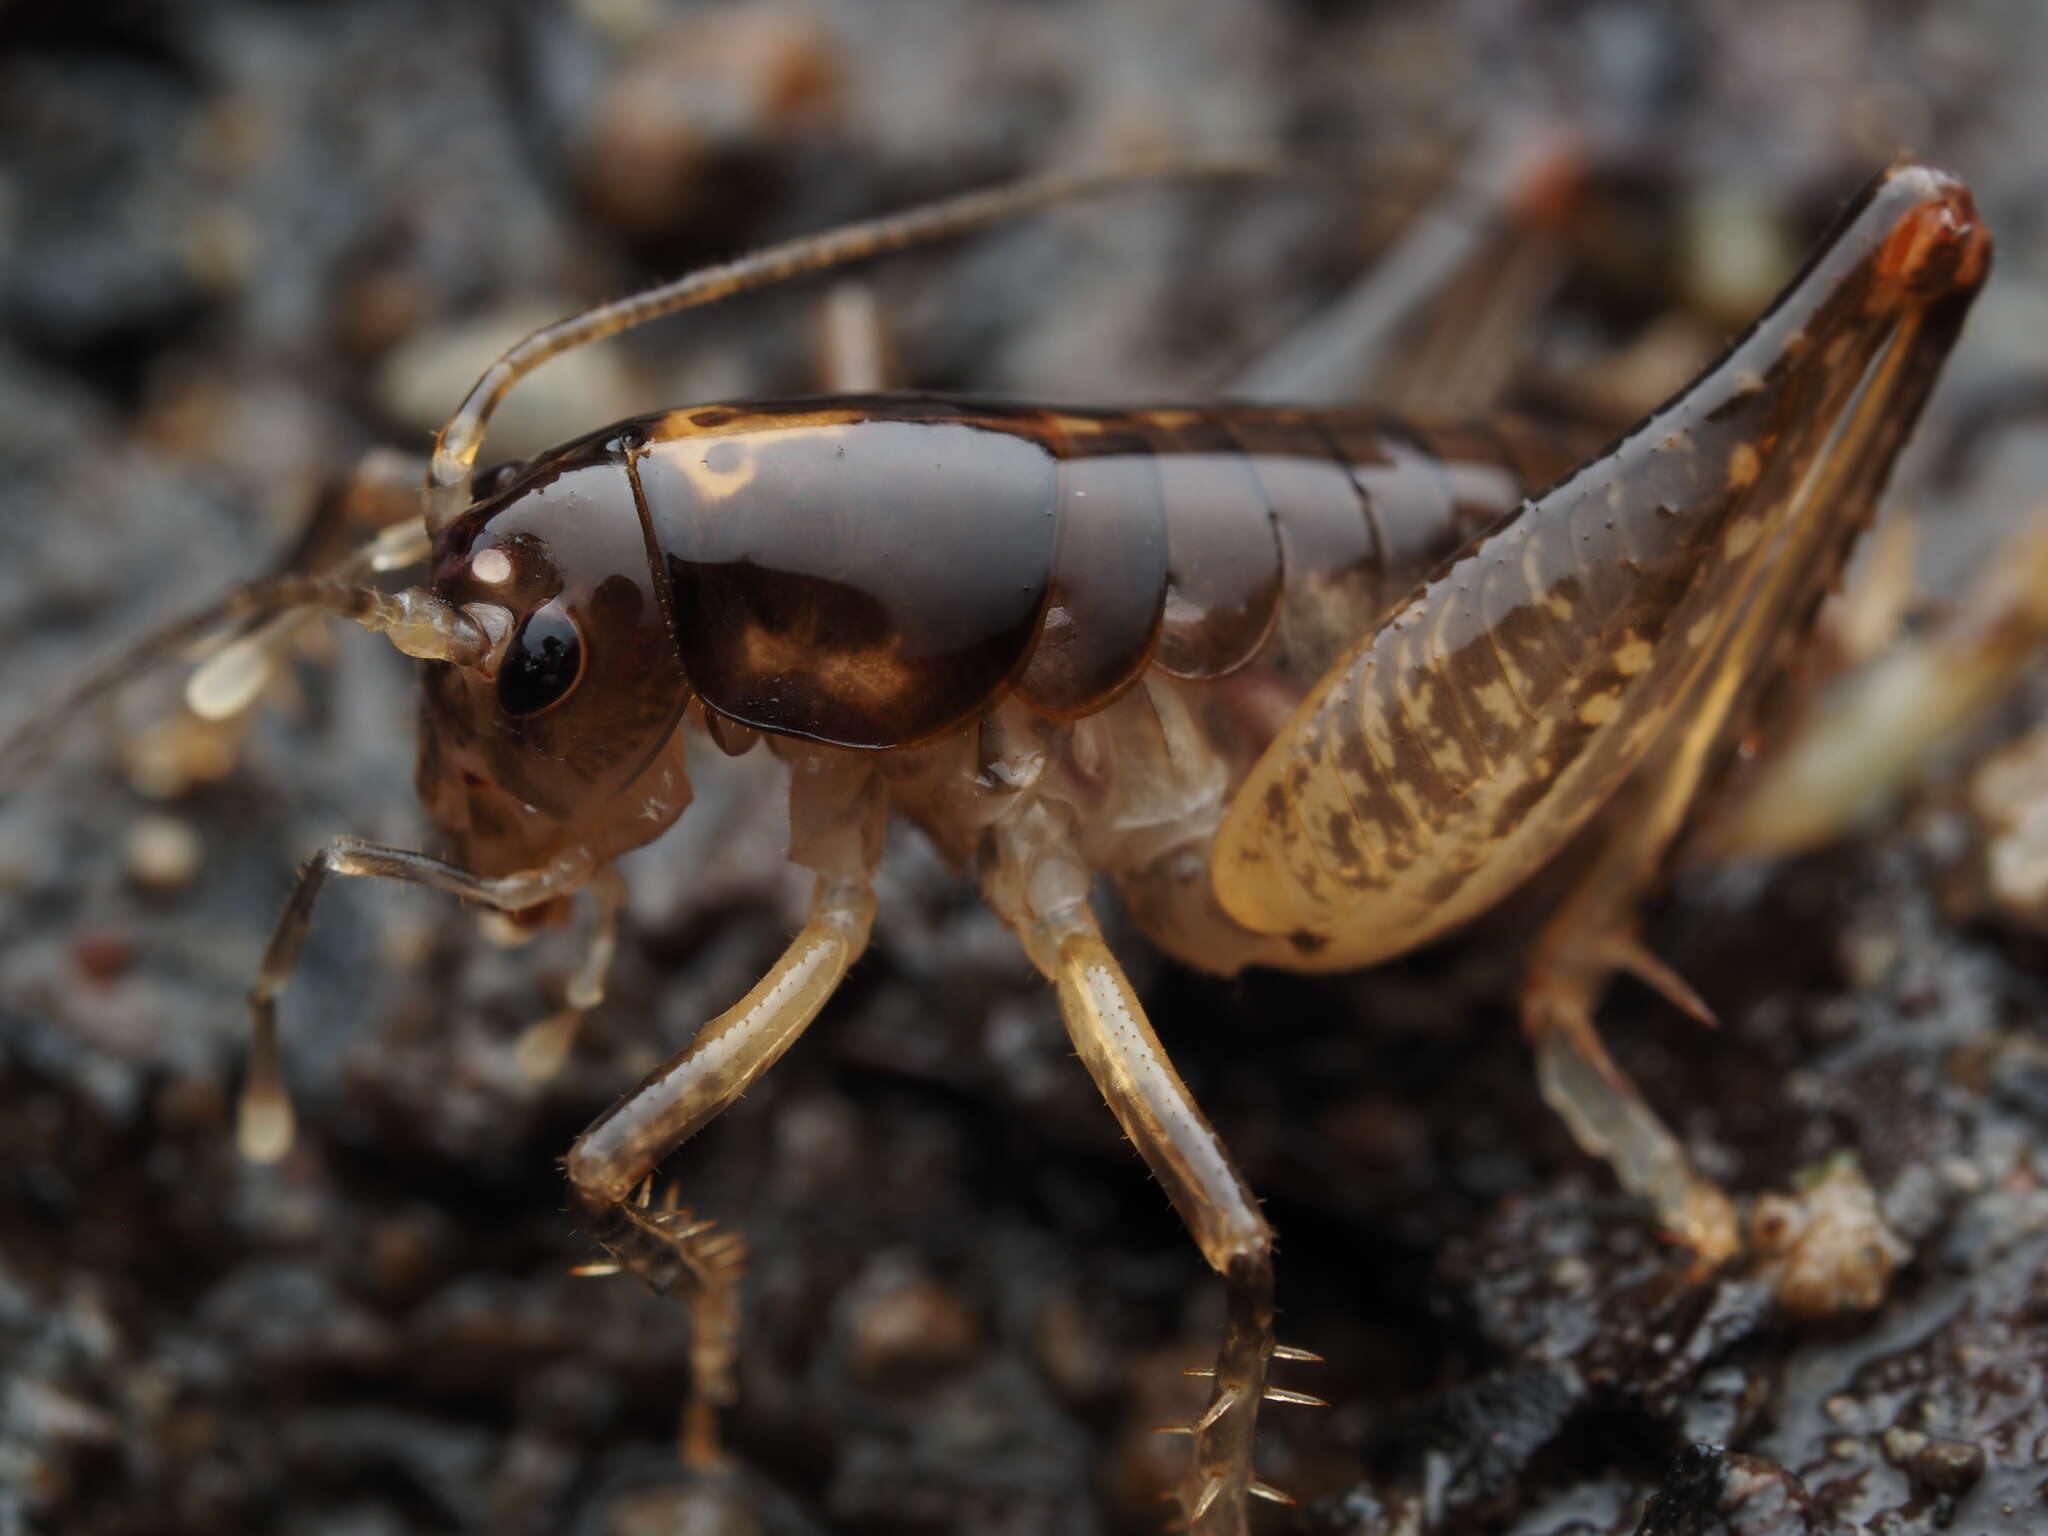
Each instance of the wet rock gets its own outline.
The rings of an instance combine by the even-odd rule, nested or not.
[[[1505,1508],[1529,1464],[1563,1428],[1584,1397],[1584,1385],[1568,1370],[1538,1368],[1482,1377],[1442,1396],[1400,1427],[1391,1450],[1397,1459],[1418,1466],[1417,1486],[1424,1488],[1438,1517],[1477,1518]]]
[[[1983,1447],[1973,1443],[1949,1439],[1927,1438],[1911,1453],[1907,1466],[1917,1483],[1937,1494],[1953,1498],[1968,1493],[1985,1471],[1988,1459]]]
[[[1676,1463],[1665,1483],[1646,1508],[1636,1536],[1808,1536],[1817,1531],[1809,1497],[1798,1479],[1768,1461],[1750,1456],[1728,1454],[1715,1445],[1692,1446]]]

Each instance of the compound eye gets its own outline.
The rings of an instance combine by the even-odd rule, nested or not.
[[[531,717],[557,704],[572,691],[584,668],[583,644],[576,623],[559,601],[552,601],[533,611],[513,638],[502,663],[497,680],[499,701],[506,715],[513,718]]]

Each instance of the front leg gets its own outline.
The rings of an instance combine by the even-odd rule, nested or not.
[[[553,1078],[567,1060],[587,1014],[603,1002],[608,975],[616,953],[619,915],[625,900],[625,885],[615,866],[606,865],[591,878],[589,889],[595,910],[582,961],[566,982],[563,1008],[524,1029],[515,1048],[515,1058],[523,1075],[537,1084]]]
[[[238,1109],[237,1138],[242,1155],[256,1162],[275,1162],[287,1154],[294,1136],[294,1119],[284,1082],[277,1035],[275,1001],[294,971],[310,927],[314,903],[329,874],[383,878],[430,886],[503,912],[519,912],[571,894],[598,876],[598,867],[580,853],[567,855],[542,868],[489,878],[420,853],[340,836],[306,862],[274,930],[248,998],[251,1032],[250,1057]]]
[[[1226,1149],[1172,1066],[1135,995],[1086,908],[1077,906],[1044,923],[1045,942],[1056,955],[1054,975],[1063,1016],[1080,1055],[1121,1126],[1162,1184],[1206,1259],[1227,1282],[1228,1310],[1209,1403],[1194,1425],[1194,1476],[1183,1501],[1192,1531],[1205,1536],[1238,1536],[1246,1530],[1246,1495],[1265,1488],[1253,1478],[1254,1435],[1274,1339],[1272,1232]]]

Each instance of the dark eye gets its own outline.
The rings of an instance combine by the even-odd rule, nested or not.
[[[498,675],[499,704],[508,716],[518,718],[534,715],[558,703],[574,688],[583,667],[583,647],[575,622],[559,602],[550,602],[532,613],[511,642]]]

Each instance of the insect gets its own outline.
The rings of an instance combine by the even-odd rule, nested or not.
[[[418,779],[444,858],[339,838],[305,864],[251,991],[253,1042],[238,1134],[251,1157],[279,1157],[292,1137],[274,1010],[330,874],[426,883],[533,925],[581,890],[594,893],[601,920],[571,1005],[600,997],[622,854],[659,836],[690,804],[683,724],[736,753],[763,739],[790,767],[790,858],[817,877],[808,921],[761,982],[583,1132],[567,1157],[577,1207],[616,1261],[693,1311],[689,1454],[715,1456],[714,1409],[729,1398],[737,1325],[735,1239],[691,1214],[636,1201],[657,1165],[769,1069],[819,1012],[870,940],[883,825],[900,811],[965,866],[1051,983],[1080,1057],[1228,1289],[1227,1321],[1182,1500],[1192,1530],[1242,1533],[1261,1483],[1251,1455],[1260,1403],[1314,1400],[1268,1382],[1272,1363],[1314,1358],[1274,1338],[1272,1231],[1147,1019],[1089,906],[1100,873],[1162,948],[1204,969],[1346,970],[1418,947],[1487,910],[1570,848],[1582,859],[1573,893],[1536,938],[1522,1002],[1545,1097],[1673,1233],[1714,1263],[1740,1246],[1736,1213],[1607,1057],[1592,1020],[1607,975],[1625,968],[1693,1007],[1691,992],[1635,941],[1633,912],[1842,570],[1988,268],[1989,242],[1959,181],[1907,164],[1876,181],[1767,315],[1682,393],[1602,454],[1522,421],[1412,425],[1370,411],[1241,406],[1090,410],[890,394],[683,408],[612,425],[526,464],[473,475],[489,413],[523,374],[555,354],[690,306],[1093,190],[1091,178],[1044,178],[827,234],[583,313],[520,342],[483,377],[437,441],[419,526],[397,527],[328,574],[252,585],[224,613],[256,624],[193,680],[201,712],[228,714],[250,698],[276,635],[316,610],[350,618],[425,661]],[[426,559],[427,583],[388,595],[365,578]]]

